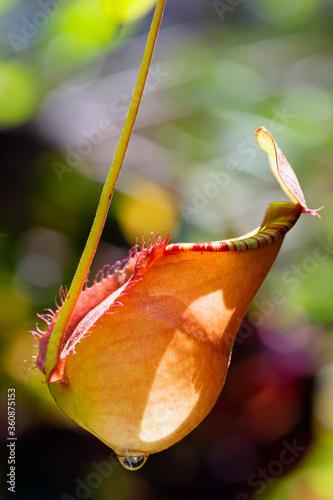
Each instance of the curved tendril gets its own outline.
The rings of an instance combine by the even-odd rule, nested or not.
[[[85,282],[89,269],[97,248],[105,222],[115,187],[124,159],[135,122],[141,101],[160,26],[163,15],[166,0],[158,0],[151,25],[139,73],[130,106],[111,167],[103,188],[93,224],[84,250],[65,301],[61,309],[50,340],[47,351],[45,368],[47,378],[49,373],[56,364],[58,359],[63,337],[66,331],[71,316],[73,312]]]

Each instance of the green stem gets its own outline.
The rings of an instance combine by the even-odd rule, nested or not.
[[[143,93],[148,74],[158,33],[162,18],[166,0],[158,0],[149,33],[137,81],[129,109],[110,170],[104,185],[94,220],[85,248],[83,252],[66,299],[62,307],[52,333],[47,350],[45,371],[47,375],[56,364],[59,356],[63,338],[68,326],[71,317],[83,287],[100,239],[116,184],[124,159],[142,98]]]

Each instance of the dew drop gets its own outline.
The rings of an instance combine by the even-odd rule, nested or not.
[[[147,456],[118,456],[119,461],[124,468],[128,470],[134,471],[139,469],[144,465],[148,458]]]

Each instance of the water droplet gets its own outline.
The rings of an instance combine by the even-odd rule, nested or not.
[[[148,456],[118,456],[119,461],[121,464],[125,469],[134,471],[139,469],[144,465],[148,458]]]

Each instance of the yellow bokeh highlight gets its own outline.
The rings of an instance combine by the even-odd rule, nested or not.
[[[91,43],[91,49],[96,45],[108,42],[114,30],[114,26],[104,18],[99,8],[98,1],[88,2],[84,0],[77,0],[70,3],[62,11],[58,21],[58,26],[61,35],[69,33],[74,34],[79,38],[81,38]]]
[[[39,91],[36,78],[32,69],[22,62],[11,60],[0,63],[0,127],[10,127],[18,125],[28,120],[35,109],[36,109],[39,98]]]
[[[128,195],[121,195],[118,201],[116,209],[121,230],[129,244],[133,244],[136,238],[140,238],[145,235],[145,240],[149,239],[151,231],[155,234],[160,231],[161,235],[171,232],[175,233],[177,224],[177,213],[173,198],[167,189],[151,181],[146,180],[142,180],[137,183],[132,185],[127,191]]]
[[[121,2],[118,0],[100,0],[101,7],[103,12],[112,22],[121,23],[125,23],[134,21],[143,16],[152,9],[156,2],[156,0],[122,0]]]

